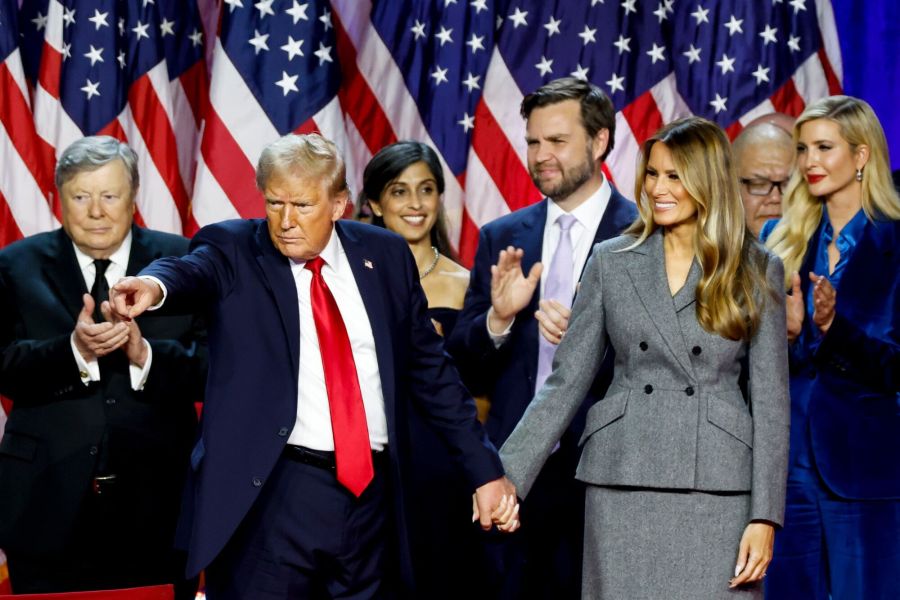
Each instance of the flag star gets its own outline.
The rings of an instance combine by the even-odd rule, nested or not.
[[[125,19],[120,17],[117,24],[120,37],[125,35]]]
[[[40,31],[46,27],[48,19],[48,16],[38,12],[35,18],[30,21],[35,24],[36,31]]]
[[[475,54],[479,49],[484,50],[483,41],[485,36],[476,36],[474,31],[470,40],[465,44],[471,47],[472,53]]]
[[[275,85],[281,87],[283,91],[283,96],[287,96],[291,92],[300,92],[296,84],[296,83],[300,75],[288,75],[286,71],[282,71],[282,79],[274,83]]]
[[[62,55],[64,60],[70,58],[71,58],[71,43],[64,43],[61,52]]]
[[[752,74],[752,75],[756,80],[757,85],[760,85],[764,82],[768,83],[769,81],[768,73],[770,69],[764,67],[760,64],[757,68]]]
[[[196,27],[193,32],[188,36],[191,41],[193,46],[198,46],[202,44],[202,32]]]
[[[435,66],[435,70],[430,75],[435,81],[435,86],[439,85],[443,82],[447,82],[448,80],[446,75],[448,70],[448,68],[441,69],[439,66]]]
[[[164,17],[160,25],[161,38],[167,35],[174,35],[174,29],[175,21],[169,21]]]
[[[717,114],[721,112],[726,110],[727,97],[721,97],[717,92],[714,100],[710,101],[710,105],[714,107]]]
[[[604,0],[591,0],[591,5],[592,7],[596,5],[597,4],[603,4],[604,2]]]
[[[143,25],[139,19],[136,26],[130,30],[135,33],[138,41],[143,37],[149,39],[150,36],[147,32],[150,23],[144,24]]]
[[[109,14],[109,12],[100,13],[100,10],[95,9],[94,15],[88,19],[95,24],[95,31],[99,29],[104,26],[108,27],[109,25],[106,19]]]
[[[235,8],[243,8],[242,0],[224,0],[224,3],[229,5],[229,12],[233,13]]]
[[[319,42],[319,48],[313,54],[319,58],[319,63],[320,67],[325,62],[333,62],[330,52],[332,47],[330,46],[326,46],[321,42]]]
[[[665,46],[659,46],[655,43],[653,43],[653,48],[645,53],[652,58],[652,64],[654,64],[658,61],[665,61],[664,50],[665,52]]]
[[[571,76],[584,81],[588,80],[588,67],[582,67],[579,63],[575,70],[570,74]]]
[[[414,41],[426,36],[425,31],[425,23],[421,22],[416,18],[415,25],[409,29],[414,34]]]
[[[452,43],[453,41],[451,36],[453,29],[447,29],[441,25],[441,29],[439,33],[434,36],[439,39],[441,43],[441,47],[443,47],[445,43]]]
[[[801,50],[799,43],[801,39],[799,36],[790,35],[787,44],[792,52],[799,51]]]
[[[596,28],[592,29],[587,25],[585,25],[584,30],[577,35],[583,39],[583,45],[587,45],[587,44],[592,42],[596,42],[595,35],[597,30]]]
[[[616,74],[612,74],[611,78],[605,82],[610,88],[610,93],[613,94],[617,91],[624,91],[624,76],[617,76]]]
[[[260,50],[270,50],[267,44],[267,40],[270,34],[261,34],[258,29],[254,29],[254,37],[249,40],[249,43],[255,47],[255,55],[259,55],[258,54]]]
[[[721,68],[723,75],[728,73],[730,71],[735,71],[734,66],[735,58],[731,58],[727,56],[724,52],[719,62],[718,60],[715,64]]]
[[[153,0],[143,0],[143,8],[145,8],[150,4],[155,4],[155,1]]]
[[[548,33],[548,38],[552,37],[555,34],[561,33],[559,27],[561,23],[561,19],[556,19],[551,15],[548,22],[542,26],[547,29]]]
[[[690,64],[701,61],[700,55],[702,48],[696,48],[692,43],[688,51],[683,52],[684,56],[688,57]]]
[[[521,9],[517,7],[514,14],[508,16],[508,19],[512,20],[516,29],[521,25],[526,27],[528,24],[526,18],[528,11],[521,11]]]
[[[94,96],[100,96],[99,88],[100,82],[91,82],[89,78],[86,81],[86,85],[80,88],[80,90],[85,92],[87,96],[87,100],[90,100]]]
[[[445,0],[444,5],[446,9],[446,7],[456,3],[458,1],[456,0]]]
[[[625,38],[621,33],[619,37],[613,45],[617,47],[619,51],[619,55],[625,52],[630,52],[630,43],[631,37]]]
[[[794,9],[795,16],[800,10],[806,11],[805,0],[791,0],[790,4]]]
[[[274,0],[261,0],[253,6],[259,11],[259,18],[261,19],[268,15],[275,15],[274,11],[272,7]]]
[[[759,36],[763,38],[763,45],[765,46],[769,43],[773,43],[777,42],[776,31],[777,33],[777,28],[774,28],[767,24],[764,31],[760,32]]]
[[[736,33],[743,33],[742,27],[743,19],[738,19],[732,14],[730,20],[724,25],[729,31],[729,36],[732,36]]]
[[[325,31],[327,31],[333,27],[331,17],[332,16],[331,12],[325,9],[322,14],[319,18],[319,21],[323,23]]]
[[[695,11],[690,15],[696,19],[698,27],[703,22],[709,23],[708,14],[710,9],[705,9],[698,5]]]
[[[470,116],[468,113],[464,113],[463,118],[456,123],[463,127],[465,133],[467,133],[474,128],[474,115]]]
[[[286,10],[286,14],[291,15],[293,19],[293,23],[295,26],[300,19],[307,21],[309,20],[306,12],[308,8],[308,3],[300,4],[295,0],[293,0],[293,4],[291,8]]]
[[[654,15],[658,17],[659,23],[661,23],[668,18],[668,13],[665,3],[660,2],[657,8],[653,13]]]
[[[299,56],[305,56],[301,48],[304,40],[295,40],[289,34],[287,43],[279,48],[287,53],[289,62],[293,60],[294,57]]]
[[[664,4],[666,9],[670,14],[674,13],[674,4],[675,0],[663,0],[663,4]]]
[[[95,48],[91,43],[89,52],[83,55],[91,61],[91,66],[94,66],[98,62],[105,62],[102,56],[103,48]]]
[[[626,14],[634,12],[637,10],[635,6],[637,0],[623,0],[621,5],[624,10]]]
[[[503,19],[502,15],[497,15],[495,19],[495,30],[497,30],[498,31],[501,27],[503,23]]]
[[[476,11],[476,15],[480,13],[483,10],[487,10],[486,4],[487,0],[474,0],[471,5]]]
[[[553,59],[548,59],[542,55],[541,61],[534,66],[540,71],[542,77],[552,72],[552,67]]]
[[[125,50],[121,50],[117,56],[117,60],[120,66],[120,68],[125,68],[126,64],[126,55],[124,51]]]
[[[477,76],[470,72],[469,72],[466,78],[462,81],[462,85],[466,87],[470,93],[475,89],[480,89],[479,81],[481,76]]]
[[[65,26],[67,26],[75,24],[75,20],[74,16],[77,9],[64,8],[64,13],[63,18]]]

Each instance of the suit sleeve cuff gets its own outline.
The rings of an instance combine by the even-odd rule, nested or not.
[[[142,391],[148,378],[152,362],[152,347],[146,339],[143,339],[142,342],[145,346],[147,350],[147,357],[143,368],[136,364],[132,363],[129,364],[129,369],[132,389],[135,391]]]
[[[95,358],[87,362],[76,347],[75,340],[75,335],[74,331],[70,337],[70,344],[79,372],[79,376],[83,384],[86,386],[91,382],[100,380],[99,361]]]
[[[162,292],[162,298],[159,303],[148,308],[147,310],[150,311],[156,310],[163,306],[166,300],[167,296],[167,289],[164,283],[159,279],[153,276],[148,275],[139,276],[139,279],[152,282],[157,284],[160,288]],[[147,364],[149,365],[149,360]]]
[[[493,311],[492,306],[488,311],[485,321],[485,325],[488,334],[495,348],[500,348],[505,343],[509,336],[513,325],[515,322],[515,316],[506,328],[502,332],[498,333],[493,332],[490,327],[490,317]]]

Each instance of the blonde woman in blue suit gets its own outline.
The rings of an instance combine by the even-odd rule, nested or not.
[[[583,581],[583,598],[618,599],[660,598],[675,599],[762,598],[761,582],[772,555],[774,532],[782,521],[788,453],[789,405],[782,262],[762,248],[747,231],[727,138],[718,125],[692,116],[667,125],[645,143],[636,186],[640,217],[624,236],[597,245],[586,269],[568,328],[557,351],[551,375],[500,452],[508,474],[523,497],[577,409],[607,348],[616,350],[613,381],[607,395],[589,411],[577,478],[587,484]],[[739,384],[746,363],[747,394]]]

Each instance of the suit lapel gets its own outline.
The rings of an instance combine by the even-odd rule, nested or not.
[[[52,238],[53,242],[45,250],[45,259],[43,263],[42,270],[49,285],[57,295],[61,303],[72,317],[73,321],[76,320],[83,306],[82,296],[88,291],[70,239],[61,227],[56,231],[56,235]]]
[[[662,241],[664,236],[659,228],[643,243],[631,251],[635,260],[629,261],[628,273],[636,292],[649,316],[672,354],[688,375],[692,375],[693,371],[688,361],[687,347],[683,337],[676,313],[675,303],[669,290],[665,266]],[[690,274],[685,285],[690,285]],[[690,269],[693,273],[694,264]]]
[[[263,282],[267,286],[276,305],[282,322],[291,357],[291,363],[294,367],[296,376],[299,365],[299,306],[296,285],[290,265],[289,260],[284,256],[271,244],[266,223],[263,219],[258,224],[254,239],[257,249],[256,260],[261,269]]]
[[[893,280],[889,277],[883,277],[877,270],[883,265],[890,264],[890,255],[895,252],[898,241],[894,235],[896,228],[895,222],[877,221],[867,221],[859,241],[843,273],[837,292],[838,311],[843,306],[863,307],[871,305],[871,297],[861,298],[856,295],[860,292],[870,296],[874,293],[888,298],[891,292],[888,288]],[[881,292],[873,292],[873,284],[875,289],[884,288]]]
[[[132,226],[132,241],[127,268],[126,269],[126,275],[131,276],[135,275],[143,268],[161,256],[161,253],[152,249],[149,244],[145,231],[141,228],[136,226]]]
[[[394,362],[391,327],[385,310],[383,290],[388,274],[381,271],[387,267],[359,238],[350,228],[345,227],[339,220],[336,224],[336,229],[364,304],[374,339],[383,395],[389,415],[395,392],[393,377],[389,376],[394,370]]]

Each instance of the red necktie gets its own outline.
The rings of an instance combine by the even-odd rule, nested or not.
[[[373,478],[374,472],[365,412],[354,359],[347,331],[336,302],[321,274],[322,267],[325,263],[320,256],[306,262],[305,267],[312,272],[310,291],[311,302],[323,366],[333,432],[338,481],[358,498]]]

